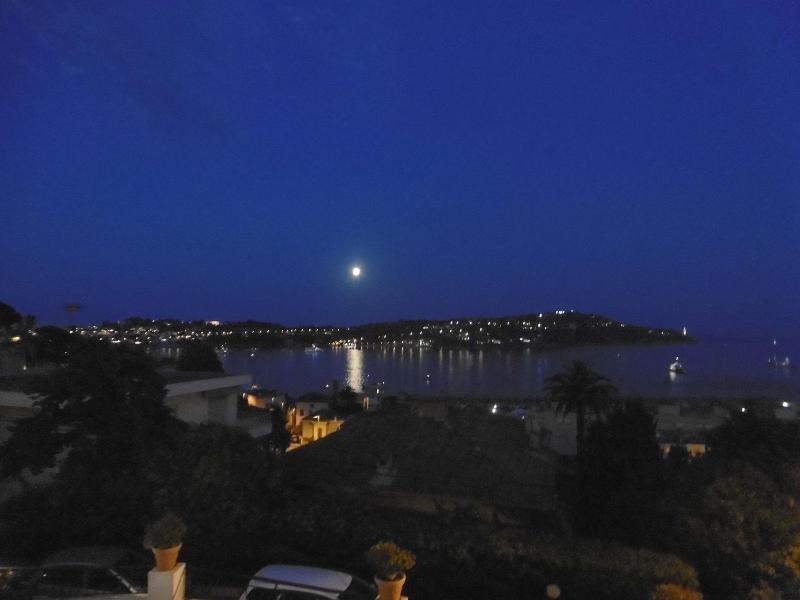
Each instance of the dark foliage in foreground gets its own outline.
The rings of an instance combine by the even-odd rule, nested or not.
[[[191,342],[182,345],[180,351],[180,355],[177,362],[177,369],[182,371],[199,372],[224,372],[223,366],[212,345],[201,342]]]
[[[697,567],[706,597],[714,599],[768,597],[772,594],[790,594],[800,586],[800,470],[800,423],[782,422],[774,418],[759,417],[749,412],[733,414],[730,421],[716,430],[710,438],[711,450],[703,459],[684,464],[668,465],[668,493],[662,510],[670,525],[663,533],[664,547],[678,552]]]
[[[757,594],[784,594],[800,586],[800,459],[800,424],[756,416],[754,411],[733,414],[731,420],[709,435],[710,452],[702,458],[691,459],[685,451],[675,451],[665,460],[660,460],[652,417],[637,404],[615,410],[606,421],[592,425],[584,455],[578,462],[574,523],[583,534],[624,541],[629,544],[675,553],[697,567],[703,592],[707,599],[745,599]]]
[[[652,415],[637,402],[629,401],[625,405],[612,411],[605,421],[596,422],[590,428],[584,454],[578,457],[579,481],[577,504],[574,511],[576,524],[583,535],[616,540],[637,545],[653,546],[655,541],[651,538],[657,506],[664,489],[663,462],[660,448],[656,440],[656,427]]]
[[[391,539],[403,547],[412,549],[418,559],[405,587],[409,597],[427,599],[544,597],[545,585],[558,582],[566,598],[593,599],[629,598],[646,600],[657,584],[671,582],[690,588],[697,586],[697,576],[693,568],[673,556],[645,550],[637,550],[614,543],[568,539],[522,530],[503,530],[479,521],[463,511],[424,516],[385,510],[364,510],[363,498],[353,496],[293,497],[284,509],[275,511],[269,516],[271,540],[265,562],[285,560],[326,564],[366,575],[371,574],[363,559],[363,550],[381,539]]]
[[[701,460],[677,453],[664,462],[659,456],[652,419],[639,404],[628,403],[592,426],[577,466],[572,501],[575,527],[585,535],[616,542],[548,536],[535,527],[509,529],[471,517],[468,509],[426,517],[370,507],[363,495],[303,493],[283,488],[284,457],[236,429],[219,426],[190,427],[176,420],[164,404],[164,383],[146,355],[135,349],[92,342],[73,349],[66,362],[34,385],[40,412],[16,425],[13,437],[0,448],[0,471],[6,478],[61,465],[51,484],[25,492],[4,505],[0,514],[0,553],[14,552],[36,558],[65,545],[106,544],[139,547],[146,522],[171,509],[189,524],[183,557],[198,567],[209,565],[232,572],[251,572],[272,561],[326,564],[369,577],[362,553],[378,540],[389,539],[412,550],[419,558],[406,592],[418,599],[542,597],[547,583],[559,583],[565,598],[626,598],[646,600],[657,587],[663,592],[695,589],[699,581],[706,599],[772,597],[797,588],[800,578],[800,426],[747,414],[735,417],[711,436],[711,453]],[[431,428],[429,423],[404,413],[393,417],[409,426]],[[370,414],[350,426],[370,436]],[[453,459],[454,474],[468,467]]]
[[[43,514],[27,524],[35,527],[51,516],[52,536],[77,542],[112,543],[121,537],[126,540],[140,535],[139,521],[150,516],[152,498],[161,485],[157,475],[169,469],[175,441],[185,429],[185,425],[173,417],[162,401],[165,395],[163,379],[156,373],[149,357],[139,351],[123,347],[114,348],[103,342],[91,341],[75,351],[66,365],[59,367],[48,376],[36,379],[29,391],[37,397],[38,413],[12,427],[13,435],[0,449],[0,475],[10,478],[28,472],[35,474],[58,464],[59,468],[46,498],[34,500],[42,504]],[[30,543],[27,534],[22,543]]]
[[[196,541],[198,547],[217,547],[220,539],[246,535],[265,508],[273,456],[241,430],[218,426],[190,427],[175,418],[164,404],[164,380],[155,372],[150,358],[138,349],[92,341],[73,354],[68,363],[48,376],[35,381],[30,391],[38,396],[38,414],[16,424],[11,439],[0,447],[0,473],[11,478],[59,465],[51,483],[12,500],[4,509],[4,537],[18,541],[13,552],[32,556],[63,545],[106,544],[139,547],[145,523],[170,508],[192,521],[187,539]]]

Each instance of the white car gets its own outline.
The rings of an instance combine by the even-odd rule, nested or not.
[[[245,592],[241,596],[239,600],[374,600],[378,594],[375,586],[357,577],[343,572],[315,567],[277,564],[265,566],[252,577]]]

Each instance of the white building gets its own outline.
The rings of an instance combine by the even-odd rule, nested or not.
[[[166,386],[167,392],[165,404],[173,409],[176,417],[188,423],[196,424],[213,423],[233,426],[237,425],[237,402],[241,395],[243,386],[249,386],[251,382],[251,375],[198,374],[174,372],[164,374],[168,382]]]

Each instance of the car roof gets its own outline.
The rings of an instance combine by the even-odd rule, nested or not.
[[[110,567],[127,558],[135,558],[135,555],[129,550],[123,548],[110,546],[94,546],[92,547],[77,547],[62,549],[50,555],[43,561],[42,566],[47,567],[73,565],[81,565],[101,567]]]
[[[341,592],[347,589],[353,579],[353,576],[343,572],[322,568],[306,566],[276,564],[265,566],[253,576],[251,583],[256,585],[260,582],[269,583],[280,583],[302,587],[306,587],[333,592]]]

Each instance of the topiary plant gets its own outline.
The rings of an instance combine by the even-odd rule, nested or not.
[[[406,571],[410,570],[415,565],[416,557],[409,551],[402,548],[391,542],[378,542],[369,549],[366,554],[366,559],[368,563],[373,569],[377,577],[386,581],[390,581],[400,579]]]
[[[167,512],[158,520],[146,526],[144,538],[144,547],[150,549],[159,549],[170,548],[181,544],[187,528],[185,524],[178,516],[171,512]]]

